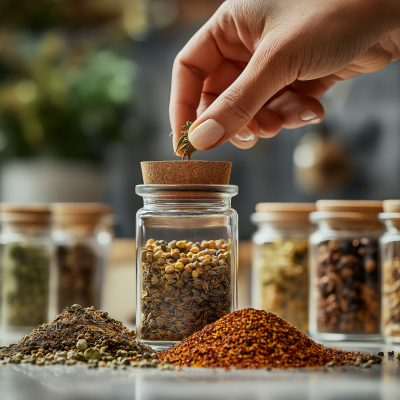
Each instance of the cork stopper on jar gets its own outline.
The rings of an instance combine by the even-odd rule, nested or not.
[[[311,221],[315,223],[321,220],[329,221],[332,226],[342,227],[351,226],[368,229],[382,229],[382,225],[378,218],[378,214],[383,211],[382,203],[381,201],[355,200],[320,200],[316,202],[317,212],[312,213],[310,216]]]
[[[387,200],[383,201],[383,211],[386,213],[400,213],[400,200]]]
[[[258,203],[255,208],[257,213],[252,214],[251,218],[253,222],[286,222],[306,224],[310,224],[309,217],[310,213],[316,210],[315,203],[272,203],[266,202],[264,203]]]
[[[28,204],[6,203],[0,203],[0,219],[2,224],[23,225],[46,225],[50,222],[50,218],[51,212],[49,206],[45,204]]]
[[[100,219],[106,215],[111,214],[112,210],[109,205],[101,203],[53,203],[51,206],[51,210],[53,214],[53,219],[55,223],[62,224],[94,224],[98,223]]]
[[[149,161],[147,162],[141,162],[142,171],[144,184],[149,185],[175,185],[173,184],[184,185],[190,184],[197,185],[229,185],[232,162],[214,161]]]

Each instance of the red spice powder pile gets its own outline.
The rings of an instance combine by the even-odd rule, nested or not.
[[[323,366],[331,362],[337,365],[352,364],[362,353],[337,350],[328,348],[315,342],[289,323],[272,313],[249,308],[231,313],[223,317],[164,352],[158,352],[159,359],[168,361],[173,364],[182,366],[205,367],[240,368],[254,369],[267,367],[274,368],[314,367]]]

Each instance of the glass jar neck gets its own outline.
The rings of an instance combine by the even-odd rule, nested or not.
[[[391,233],[396,234],[400,233],[400,220],[394,220],[388,219],[384,221],[388,233]]]
[[[193,209],[200,208],[227,208],[231,207],[231,198],[237,194],[238,190],[237,186],[231,185],[189,185],[136,185],[136,193],[144,198],[144,208],[167,208],[172,209],[176,208],[180,209],[185,208]]]
[[[11,223],[2,223],[1,234],[4,235],[15,234],[31,236],[42,236],[49,235],[50,229],[47,224],[33,224]]]
[[[315,228],[314,226],[306,223],[282,221],[267,221],[257,223],[259,229],[266,233],[277,233],[277,232],[290,235],[299,233],[304,234],[310,234]]]
[[[383,226],[379,226],[378,224],[354,223],[354,221],[338,221],[331,219],[321,220],[317,222],[318,226],[318,230],[322,232],[333,232],[337,233],[344,232],[360,233],[367,236],[371,235],[373,236],[381,234],[383,230]]]

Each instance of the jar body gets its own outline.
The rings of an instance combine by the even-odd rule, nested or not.
[[[57,313],[61,313],[62,310],[75,304],[79,304],[84,308],[93,306],[97,309],[100,309],[102,304],[104,281],[104,273],[111,242],[111,235],[104,230],[97,227],[84,227],[79,226],[69,226],[53,227],[52,236],[55,247],[55,264],[57,285]]]
[[[382,271],[382,318],[381,322],[382,332],[385,341],[390,344],[396,344],[400,343],[400,222],[393,224],[388,221],[388,231],[380,239],[380,244]]]
[[[37,229],[27,228],[23,226],[10,226],[6,225],[2,227],[1,238],[0,292],[1,296],[0,307],[0,318],[2,328],[30,328],[48,322],[50,301],[50,280],[53,250],[49,231],[43,228]]]
[[[236,285],[238,236],[237,223],[237,212],[230,207],[231,193],[215,200],[201,199],[183,199],[171,198],[154,200],[152,194],[145,196],[145,206],[137,212],[137,312],[136,316],[137,336],[141,340],[155,348],[167,348],[236,309]]]
[[[305,225],[286,223],[262,223],[253,237],[252,293],[252,307],[274,313],[292,324],[304,332],[308,332],[308,239],[312,229],[309,225]]]
[[[314,337],[321,340],[376,340],[380,338],[380,264],[378,256],[378,239],[382,231],[378,229],[367,229],[340,227],[333,227],[323,221],[318,229],[310,238],[310,334]]]

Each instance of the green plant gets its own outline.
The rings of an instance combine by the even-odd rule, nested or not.
[[[186,125],[182,126],[182,132],[181,130],[182,135],[177,144],[177,145],[175,152],[175,156],[179,150],[183,152],[182,160],[184,160],[186,157],[189,162],[191,159],[192,154],[196,152],[198,150],[190,143],[189,138],[189,131],[190,127],[193,123],[188,121],[187,120]],[[170,136],[174,134],[171,132]]]

